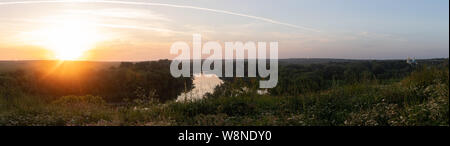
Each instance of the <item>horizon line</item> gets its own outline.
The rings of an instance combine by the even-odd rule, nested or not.
[[[22,59],[18,60],[8,59],[0,59],[0,62],[12,62],[31,61],[56,61],[75,62],[109,62],[113,63],[114,62],[143,62],[156,61],[167,60],[171,61],[174,59],[169,59],[165,58],[167,59],[159,59],[139,60],[69,60],[49,59]],[[374,59],[354,58],[331,58],[323,57],[325,58],[318,57],[316,58],[280,58],[277,60],[286,60],[305,59],[324,59],[341,60],[345,60],[364,61],[374,61],[381,60],[379,61],[398,60],[406,60],[407,58],[400,58],[380,59]],[[416,60],[424,60],[443,59],[449,59],[449,57],[431,57],[429,58],[416,58]],[[243,60],[248,60],[247,58]],[[220,60],[224,60],[226,59],[222,59]],[[192,60],[194,59],[189,59]],[[206,59],[201,59],[204,60]],[[235,60],[237,59],[232,59]]]

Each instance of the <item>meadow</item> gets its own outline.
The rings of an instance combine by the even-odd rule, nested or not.
[[[134,63],[125,63],[93,72],[91,67],[82,72],[83,78],[75,77],[81,74],[74,74],[70,79],[53,77],[49,80],[35,80],[43,74],[27,71],[7,71],[0,74],[0,125],[5,126],[169,126],[190,126],[194,125],[205,126],[321,126],[449,126],[449,76],[448,59],[438,59],[436,60],[423,60],[417,65],[411,65],[401,61],[321,61],[317,63],[304,64],[297,60],[284,60],[280,65],[280,79],[277,87],[269,90],[267,94],[258,94],[258,78],[221,78],[225,83],[216,88],[214,93],[206,95],[203,99],[194,101],[174,102],[176,96],[192,89],[192,80],[188,78],[173,79],[167,76],[167,61],[161,61]],[[49,76],[57,76],[56,73]],[[86,74],[91,75],[87,79]]]

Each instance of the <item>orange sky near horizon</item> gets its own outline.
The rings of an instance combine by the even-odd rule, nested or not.
[[[170,45],[178,41],[184,41],[191,44],[193,34],[202,34],[203,42],[210,41],[219,41],[223,46],[223,42],[250,41],[279,42],[279,58],[337,58],[360,59],[403,59],[409,56],[420,58],[448,57],[449,45],[448,22],[448,1],[400,1],[393,3],[386,1],[367,2],[367,4],[351,0],[344,4],[332,1],[326,6],[316,1],[306,1],[286,0],[278,2],[278,6],[273,6],[273,1],[263,0],[251,0],[243,2],[238,0],[222,1],[194,1],[164,0],[96,1],[65,0],[43,1],[17,0],[0,0],[0,60],[82,60],[105,61],[138,61],[164,59],[171,59],[177,56],[169,54]],[[357,14],[350,9],[359,8]],[[397,13],[385,13],[385,11],[394,11]],[[377,9],[372,8],[376,3]],[[441,11],[447,11],[444,15]]]

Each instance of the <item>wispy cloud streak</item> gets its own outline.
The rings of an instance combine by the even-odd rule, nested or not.
[[[185,5],[167,4],[163,3],[141,2],[120,1],[108,0],[88,0],[90,1],[82,0],[63,0],[57,1],[51,0],[48,0],[44,1],[20,1],[4,2],[0,2],[0,6],[3,5],[7,5],[28,4],[53,3],[106,3],[113,4],[134,5],[159,6],[166,7],[168,7],[190,9],[205,11],[211,12],[231,15],[249,18],[266,22],[290,27],[304,30],[316,32],[320,32],[320,30],[303,26],[282,22],[268,18],[258,16],[250,15],[234,12],[223,10],[207,8],[192,6]]]

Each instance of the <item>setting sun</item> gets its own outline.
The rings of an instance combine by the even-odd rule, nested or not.
[[[33,32],[34,33],[41,38],[39,44],[43,47],[49,50],[53,53],[53,58],[61,60],[79,60],[83,58],[86,51],[93,48],[95,44],[98,40],[98,35],[95,26],[91,25],[82,20],[72,19],[62,21],[57,25],[53,26]]]
[[[97,35],[95,29],[95,28],[84,25],[79,22],[68,21],[61,27],[50,30],[47,45],[48,49],[51,49],[54,53],[56,58],[62,60],[76,60],[81,58],[85,52],[93,47],[96,42]]]

